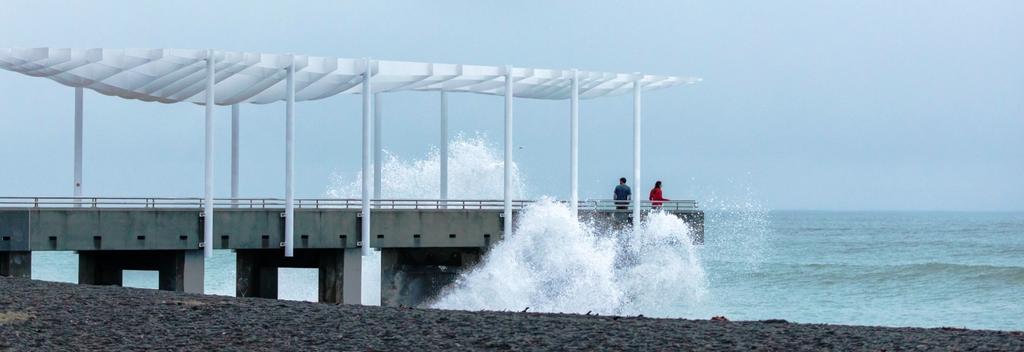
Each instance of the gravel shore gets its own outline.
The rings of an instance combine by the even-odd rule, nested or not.
[[[743,322],[527,313],[446,311],[440,310],[334,305],[261,299],[197,295],[151,290],[66,284],[0,277],[0,350],[421,350],[744,350],[749,351],[848,350],[893,351],[910,350],[1003,351],[1024,350],[1024,333],[1020,332],[798,324],[781,321],[747,321]]]

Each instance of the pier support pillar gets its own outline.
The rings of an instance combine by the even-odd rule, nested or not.
[[[123,285],[123,270],[136,270],[159,271],[158,288],[162,290],[192,293],[203,293],[204,279],[204,256],[200,250],[141,250],[137,251],[79,251],[79,284],[100,285]]]
[[[280,250],[265,249],[236,250],[236,296],[243,297],[278,298],[278,269],[282,267],[299,268],[314,268],[318,270],[318,301],[322,303],[362,303],[358,301],[349,302],[348,297],[352,286],[355,290],[352,296],[359,298],[360,285],[347,283],[345,279],[351,279],[347,274],[349,256],[345,252],[352,251],[356,259],[361,259],[360,249],[296,249],[293,257],[284,257]]]
[[[236,250],[236,297],[255,297],[276,299],[278,282],[277,271],[278,266],[269,266],[264,264],[265,260],[264,257],[272,255],[281,255],[277,251],[271,250],[266,251],[271,253],[262,253],[265,251],[253,250]]]
[[[343,303],[348,304],[362,304],[362,275],[363,253],[361,248],[348,248],[344,250],[343,269],[343,283],[342,281],[344,295],[343,296]]]
[[[0,276],[27,278],[31,278],[31,251],[5,251],[0,253]]]
[[[483,248],[382,248],[381,253],[381,306],[421,306],[437,298],[443,288],[454,282],[460,272],[468,270],[478,263],[483,252]]]

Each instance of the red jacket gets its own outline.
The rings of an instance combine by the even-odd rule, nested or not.
[[[663,197],[662,189],[658,188],[653,188],[650,192],[649,199],[652,203],[652,207],[660,207],[664,201],[668,201],[670,200]]]

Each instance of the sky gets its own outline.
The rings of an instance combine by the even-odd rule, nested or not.
[[[194,48],[400,60],[643,73],[702,77],[700,84],[649,92],[644,95],[642,193],[656,180],[663,180],[666,198],[757,203],[769,209],[1024,211],[1024,20],[1024,1],[506,1],[429,1],[175,2],[6,0],[0,15],[0,47]],[[162,104],[123,100],[86,91],[84,194],[96,196],[201,196],[203,191],[203,107],[191,104]],[[70,196],[73,183],[73,90],[52,81],[0,70],[0,196]],[[360,102],[358,94],[296,104],[296,197],[323,197],[332,174],[353,175],[360,167]],[[568,101],[515,100],[515,158],[526,177],[530,196],[568,197]],[[608,198],[618,176],[632,176],[632,99],[629,95],[585,101],[581,104],[582,198]],[[284,180],[284,103],[242,106],[241,197],[282,197]],[[407,160],[421,157],[438,142],[438,97],[431,93],[398,93],[385,96],[383,142],[387,150]],[[500,151],[503,121],[502,97],[452,94],[449,101],[451,134],[486,134]],[[229,196],[230,108],[217,107],[216,196]]]

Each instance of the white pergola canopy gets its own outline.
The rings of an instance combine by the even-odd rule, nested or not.
[[[374,198],[379,198],[380,170],[381,147],[380,140],[380,93],[403,91],[440,91],[441,152],[440,201],[447,201],[447,92],[460,92],[504,96],[504,232],[512,233],[511,165],[512,161],[513,98],[546,99],[568,99],[570,103],[570,204],[574,212],[578,207],[579,100],[633,93],[633,175],[635,184],[640,181],[641,95],[643,91],[699,82],[699,78],[580,71],[394,61],[188,49],[124,49],[0,48],[0,68],[32,76],[48,78],[75,89],[75,137],[74,192],[76,199],[82,195],[83,89],[91,89],[102,94],[129,99],[167,103],[189,102],[205,106],[205,181],[203,217],[213,219],[214,163],[214,105],[232,105],[232,199],[238,199],[239,103],[264,104],[285,101],[285,229],[283,247],[286,256],[292,256],[294,248],[294,102],[315,100],[346,93],[362,95],[362,193],[361,252],[369,255],[371,203],[371,178],[378,184]],[[213,221],[204,221],[203,249],[207,257],[212,255]],[[634,221],[640,218],[640,198],[634,196],[632,214]],[[350,271],[346,263],[346,275],[358,275],[359,270]]]
[[[506,67],[491,66],[356,59],[284,54],[276,54],[188,49],[109,49],[31,48],[0,48],[0,68],[32,76],[45,77],[68,86],[87,88],[109,96],[166,103],[189,102],[205,105],[206,62],[211,52],[215,65],[215,103],[222,106],[243,103],[263,104],[286,100],[286,77],[288,67],[294,65],[295,101],[317,100],[344,93],[360,93],[367,62],[372,72],[372,93],[403,91],[436,91],[463,92],[505,96]],[[633,82],[638,82],[642,89],[648,90],[698,82],[697,78],[583,71],[579,71],[579,97],[583,99],[631,93]],[[569,99],[572,92],[573,70],[512,68],[513,96],[520,98],[545,99]]]

